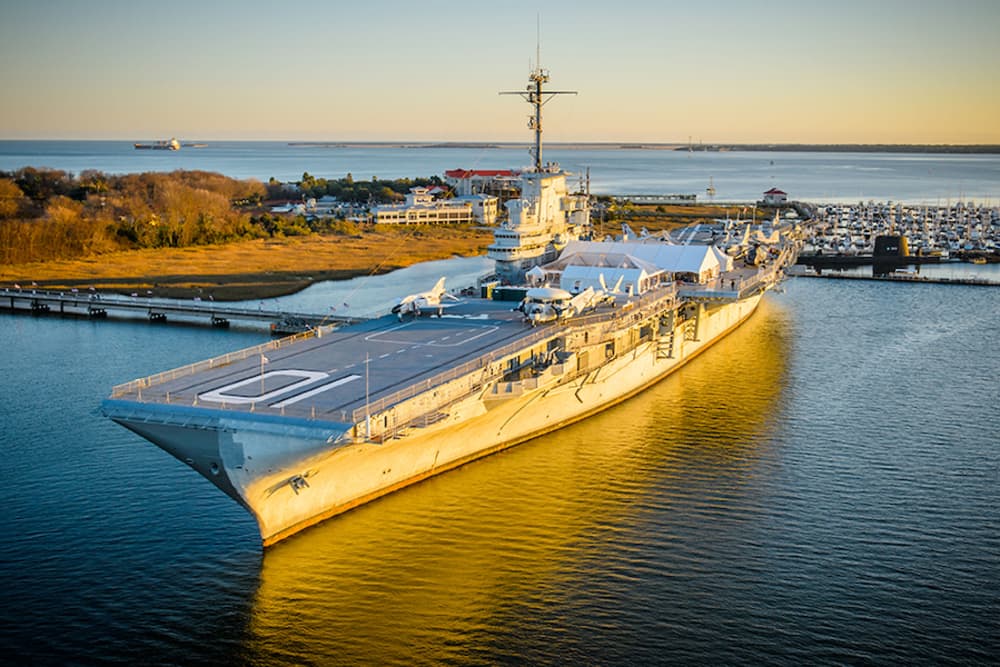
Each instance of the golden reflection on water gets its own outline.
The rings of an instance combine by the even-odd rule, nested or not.
[[[306,531],[268,550],[264,555],[259,587],[251,614],[247,651],[252,660],[270,664],[386,663],[496,661],[507,638],[532,632],[534,616],[560,608],[568,599],[588,596],[588,568],[601,567],[601,553],[607,546],[642,542],[641,525],[651,513],[671,511],[674,497],[706,494],[700,500],[711,506],[711,495],[727,485],[753,485],[760,455],[780,413],[789,344],[787,314],[767,298],[743,326],[664,381],[623,404],[570,427],[403,490]],[[642,569],[621,574],[642,580]]]

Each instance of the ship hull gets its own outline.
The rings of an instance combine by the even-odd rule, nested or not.
[[[630,397],[669,375],[741,324],[754,312],[762,295],[757,294],[744,299],[702,307],[695,329],[691,321],[677,323],[668,334],[669,349],[650,339],[589,365],[584,354],[578,355],[573,366],[551,374],[538,384],[493,383],[449,406],[436,421],[419,426],[410,424],[399,432],[383,432],[379,438],[357,438],[359,425],[287,419],[279,417],[171,406],[155,406],[110,400],[104,406],[108,416],[185,462],[250,511],[258,523],[263,544],[267,547],[305,528],[414,483],[583,419]]]

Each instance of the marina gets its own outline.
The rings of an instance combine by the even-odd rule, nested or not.
[[[914,206],[901,203],[869,201],[855,205],[819,205],[810,225],[810,231],[803,242],[802,259],[819,259],[827,257],[872,257],[875,251],[875,240],[881,236],[897,236],[907,239],[907,249],[902,256],[935,261],[954,259],[976,259],[1000,261],[1000,207],[974,202],[959,202],[942,206]]]

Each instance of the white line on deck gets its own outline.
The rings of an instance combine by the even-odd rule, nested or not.
[[[268,372],[253,376],[198,395],[198,400],[221,403],[246,404],[265,401],[269,399],[294,390],[298,388],[328,377],[325,372],[293,369],[283,369]],[[290,377],[301,378],[300,380],[270,391],[264,389],[265,380],[274,377]],[[251,396],[235,395],[227,392],[246,386],[258,383],[265,393]]]
[[[360,375],[350,375],[334,381],[285,400],[277,403],[271,404],[271,408],[281,408],[295,403],[341,385],[360,379]]]

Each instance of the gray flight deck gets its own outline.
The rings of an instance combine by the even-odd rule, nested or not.
[[[270,348],[262,347],[235,360],[209,367],[183,369],[115,388],[114,399],[273,414],[302,416],[312,419],[344,423],[354,422],[366,405],[372,410],[394,404],[397,400],[471,370],[505,354],[522,348],[531,340],[540,340],[555,334],[555,326],[530,327],[511,302],[470,299],[446,308],[443,317],[423,315],[417,318],[408,315],[401,322],[393,314]]]

